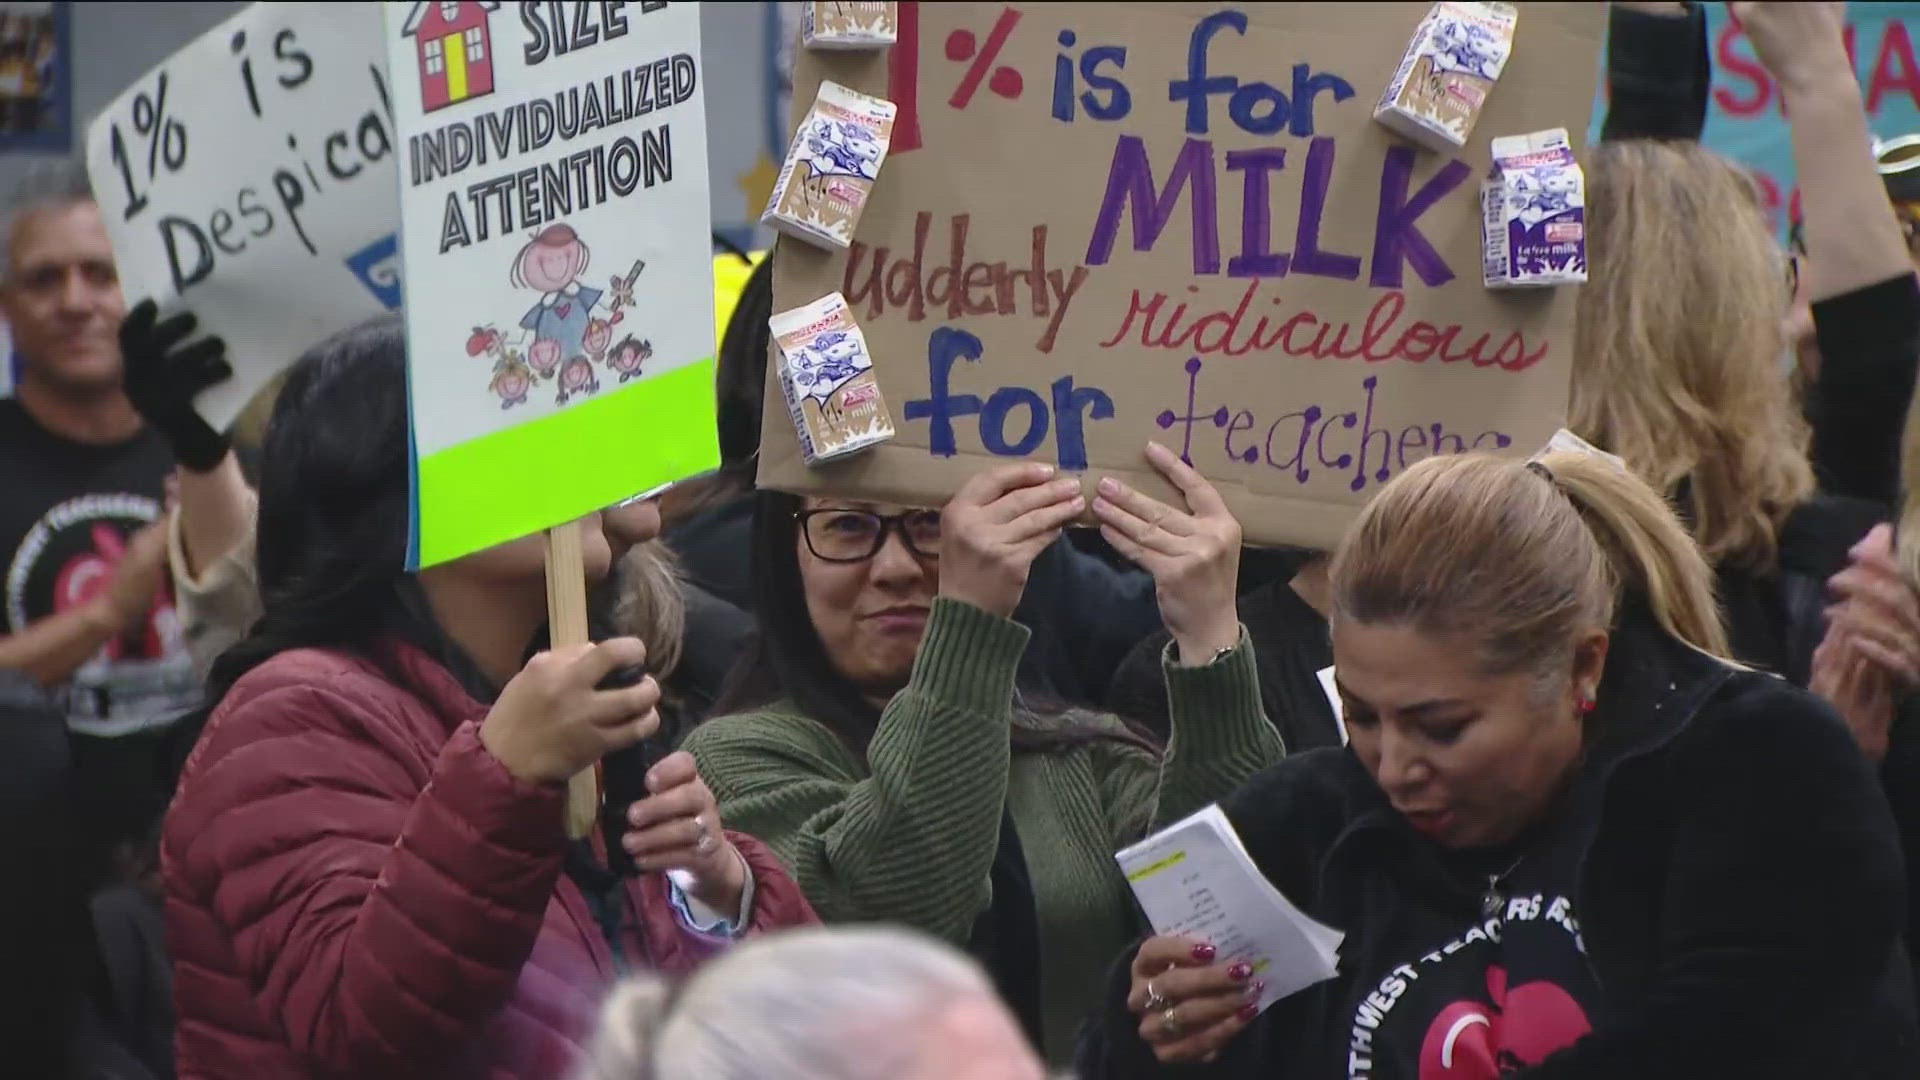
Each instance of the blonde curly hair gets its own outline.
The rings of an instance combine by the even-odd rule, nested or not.
[[[634,546],[623,558],[619,577],[621,589],[614,615],[619,631],[639,638],[647,647],[647,669],[662,681],[676,669],[683,652],[686,631],[687,607],[677,557],[664,542],[656,539]]]
[[[1790,303],[1783,252],[1768,230],[1751,178],[1736,164],[1693,143],[1634,140],[1598,144],[1591,149],[1587,208],[1590,281],[1578,291],[1570,427],[1583,438],[1624,458],[1632,469],[1663,495],[1674,496],[1684,483],[1691,533],[1711,562],[1767,573],[1777,566],[1777,535],[1788,514],[1811,497],[1816,483],[1808,457],[1810,432],[1781,359],[1786,344],[1782,322]]]

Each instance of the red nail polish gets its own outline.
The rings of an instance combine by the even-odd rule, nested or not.
[[[1197,960],[1204,962],[1211,961],[1216,954],[1215,946],[1205,943],[1195,945],[1192,951],[1192,956]]]
[[[1257,1003],[1249,1003],[1238,1010],[1237,1014],[1238,1018],[1244,1021],[1250,1021],[1256,1018],[1259,1014],[1259,1007]]]
[[[1245,962],[1240,962],[1231,966],[1228,970],[1229,977],[1236,981],[1244,981],[1252,975],[1251,965]]]

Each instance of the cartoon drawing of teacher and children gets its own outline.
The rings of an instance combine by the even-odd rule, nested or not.
[[[640,375],[641,363],[651,356],[651,344],[627,335],[610,359],[608,352],[615,326],[623,320],[625,308],[633,305],[634,283],[645,265],[637,259],[626,277],[612,276],[607,293],[581,282],[591,260],[591,249],[569,224],[552,224],[532,237],[515,257],[508,278],[514,286],[539,292],[539,298],[520,319],[514,341],[493,326],[477,326],[465,344],[469,356],[489,355],[495,361],[488,389],[500,398],[502,410],[525,403],[532,388],[549,381],[558,383],[557,404],[598,392],[601,386],[593,365],[607,362],[623,383]]]

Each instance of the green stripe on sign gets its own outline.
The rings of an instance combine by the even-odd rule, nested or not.
[[[435,565],[584,516],[654,487],[710,471],[719,464],[712,357],[535,420],[463,443],[420,459],[416,480],[419,567]]]

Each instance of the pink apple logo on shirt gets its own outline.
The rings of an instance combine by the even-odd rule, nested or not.
[[[84,605],[110,588],[115,565],[125,553],[126,538],[109,523],[93,522],[89,531],[94,549],[75,554],[59,570],[54,583],[54,605],[57,613]],[[165,652],[160,633],[151,616],[128,634],[117,636],[104,646],[104,654],[111,660],[135,657],[159,657]],[[165,587],[156,599],[156,609],[166,603]]]
[[[1458,1000],[1442,1009],[1430,1025],[1420,1052],[1419,1080],[1492,1080],[1514,1070],[1537,1064],[1592,1030],[1583,1008],[1560,986],[1545,982],[1528,983],[1508,990],[1506,969],[1491,965],[1486,972],[1490,1003]]]

